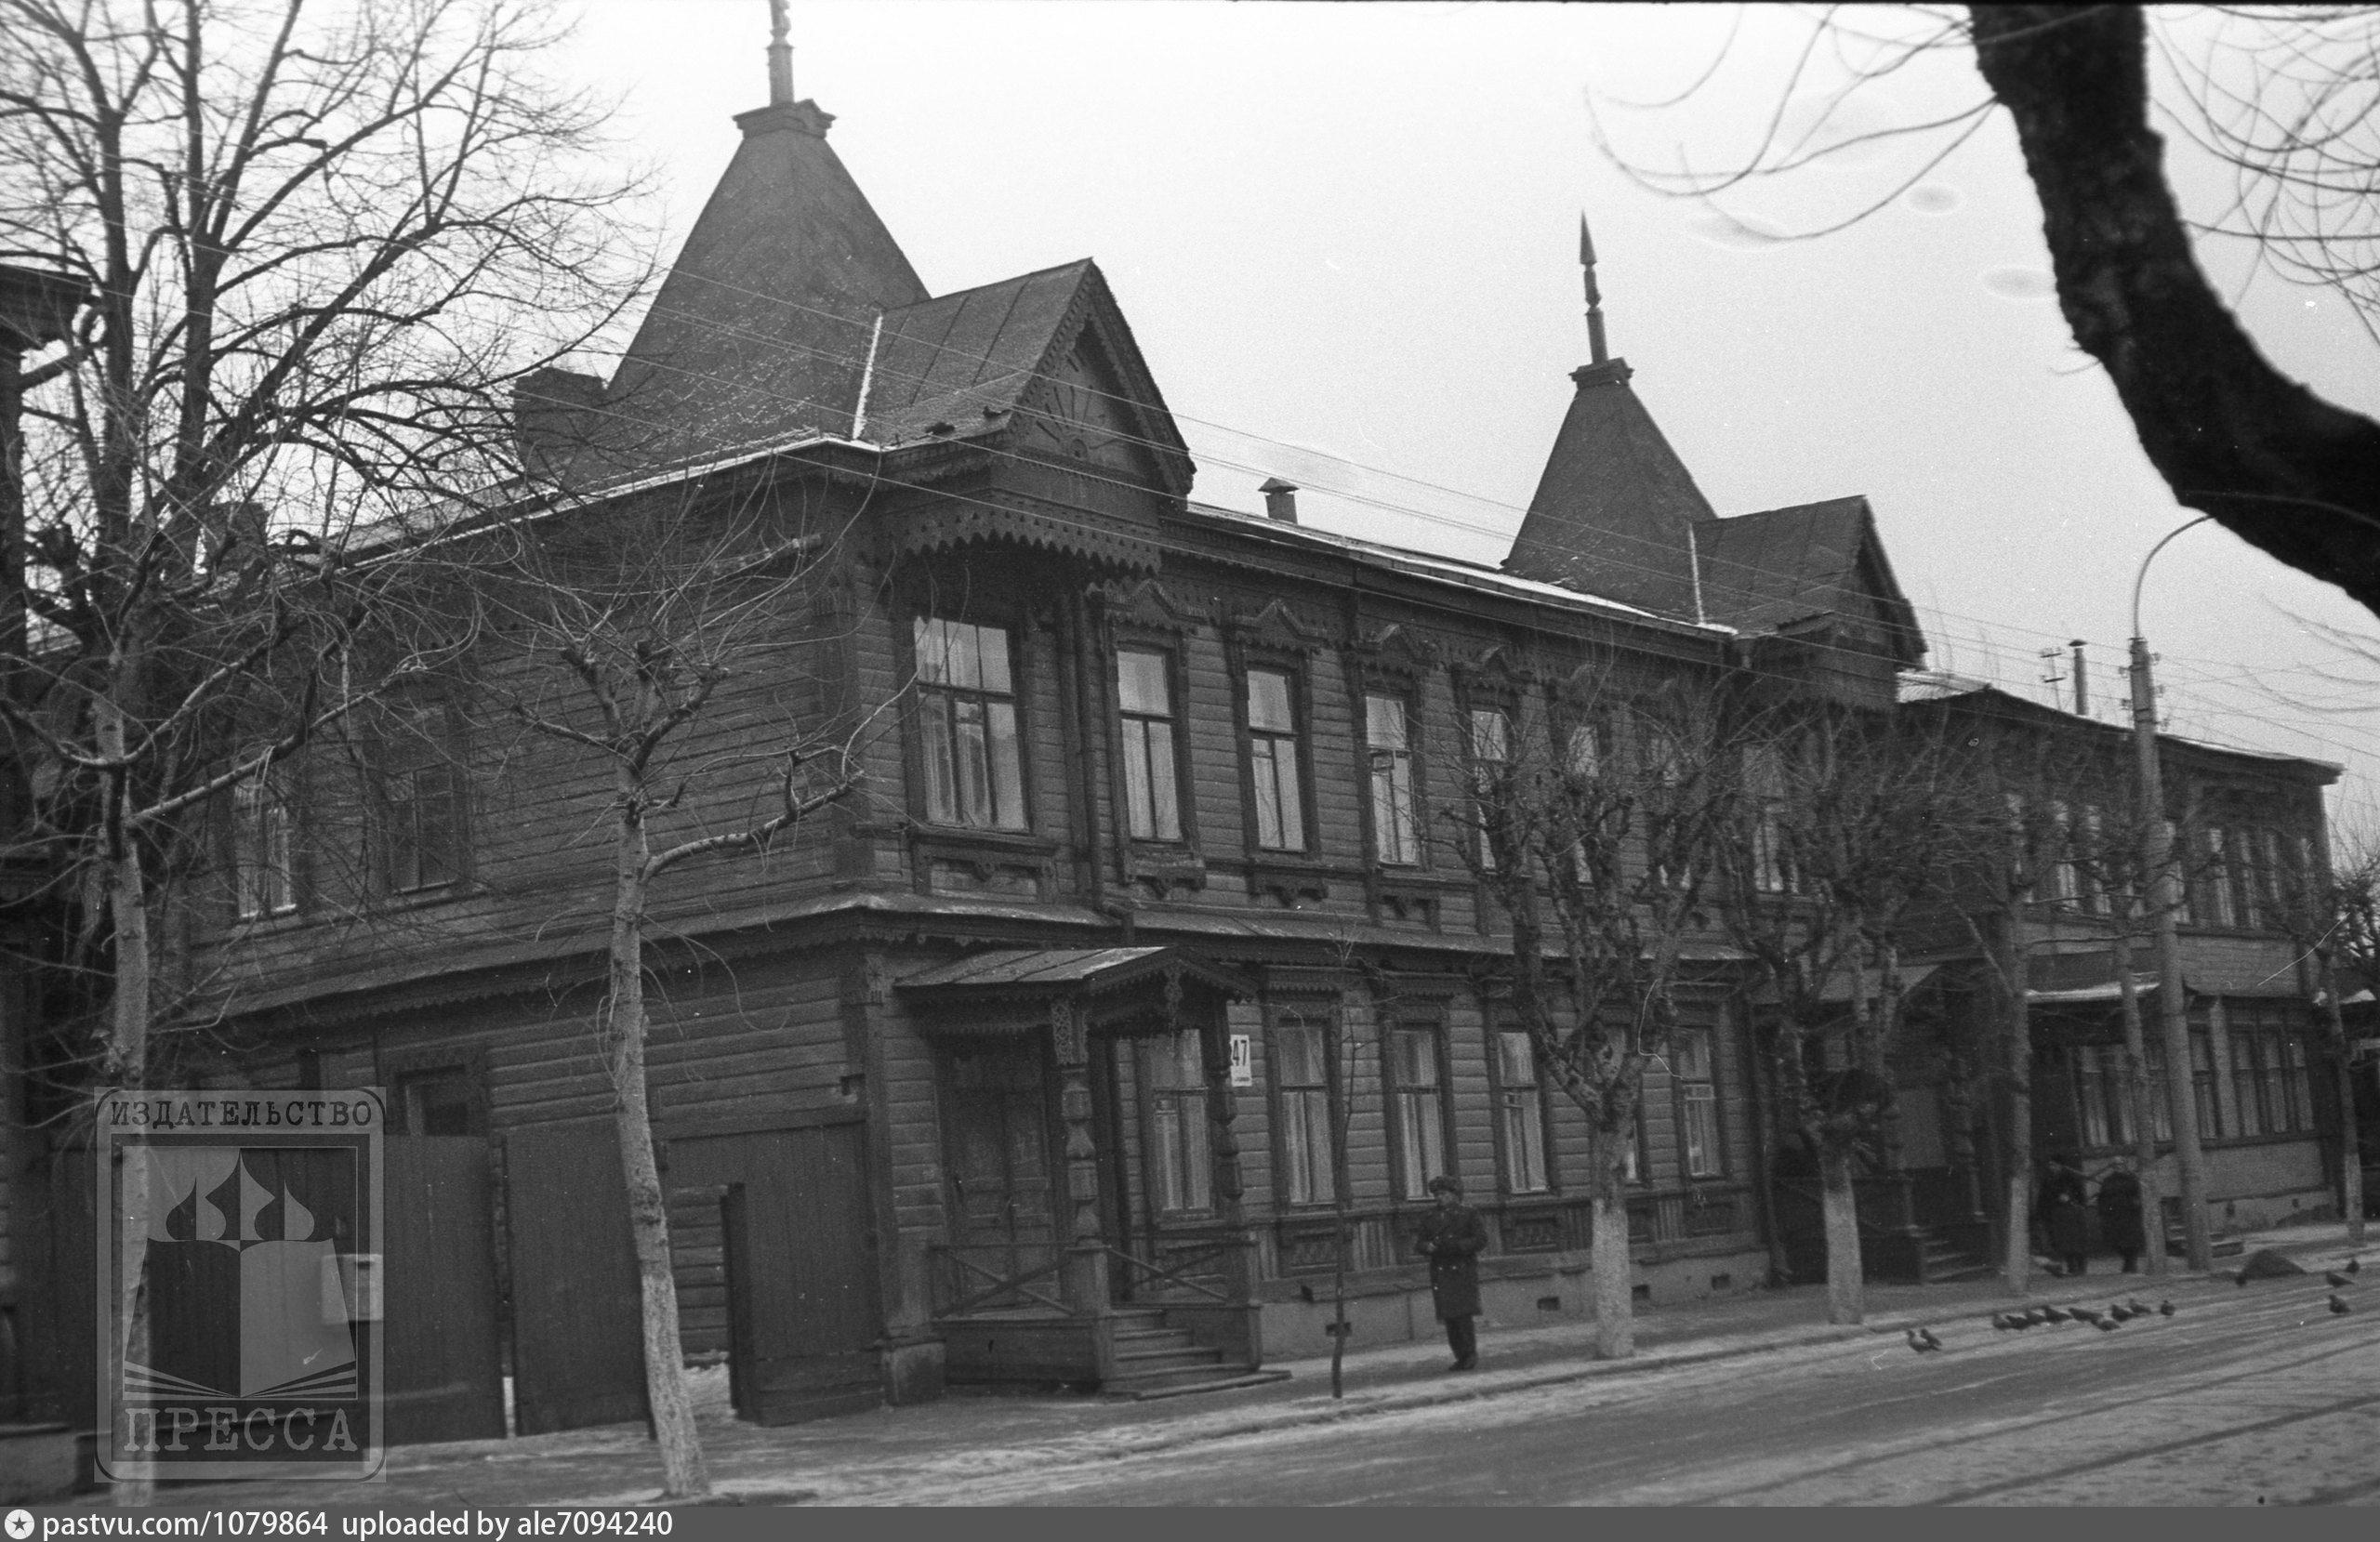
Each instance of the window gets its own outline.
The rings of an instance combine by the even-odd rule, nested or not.
[[[2073,900],[2079,892],[2079,874],[2075,859],[2077,828],[2070,811],[2062,800],[2051,803],[2051,823],[2048,834],[2055,859],[2051,864],[2042,892],[2042,898],[2056,903]]]
[[[1386,1034],[1392,1121],[1395,1130],[1396,1193],[1407,1200],[1427,1199],[1429,1180],[1446,1173],[1445,1127],[1437,1051],[1438,1035],[1434,1028],[1397,1026]]]
[[[1143,650],[1123,650],[1117,655],[1118,698],[1122,726],[1128,830],[1134,838],[1174,841],[1182,837],[1176,771],[1177,758],[1169,654]]]
[[[2077,1104],[2082,1125],[2082,1143],[2088,1148],[2104,1148],[2127,1144],[2131,1141],[2129,1088],[2123,1069],[2123,1049],[2120,1044],[2075,1047],[2071,1058]]]
[[[1501,707],[1474,708],[1470,714],[1470,741],[1474,797],[1484,804],[1502,795],[1502,780],[1512,759],[1512,730],[1510,717]],[[1484,827],[1478,832],[1478,856],[1483,866],[1491,870],[1496,866],[1494,853]]]
[[[1744,752],[1744,774],[1752,807],[1752,858],[1755,887],[1763,892],[1778,893],[1789,891],[1791,885],[1785,860],[1782,818],[1785,802],[1785,779],[1782,755],[1778,746],[1765,744],[1749,746]]]
[[[2111,913],[2105,879],[2108,872],[2105,858],[2102,813],[2096,807],[2084,807],[2080,812],[2073,834],[2081,909],[2088,914],[2100,915]]]
[[[393,1091],[403,1123],[403,1133],[410,1136],[467,1136],[483,1133],[472,1074],[464,1066],[448,1066],[399,1075]]]
[[[2207,903],[2202,919],[2210,926],[2226,928],[2237,925],[2237,913],[2233,888],[2232,859],[2228,832],[2223,828],[2210,826],[2205,833],[2204,887]]]
[[[1719,1112],[1713,1070],[1712,1033],[1708,1028],[1679,1029],[1674,1037],[1674,1078],[1679,1099],[1681,1154],[1686,1173],[1690,1178],[1712,1178],[1724,1175]]]
[[[1151,1101],[1150,1174],[1155,1206],[1160,1213],[1203,1211],[1210,1208],[1211,1173],[1201,1034],[1187,1030],[1146,1042],[1144,1065]]]
[[[234,881],[238,918],[244,921],[287,915],[297,908],[292,846],[293,820],[280,778],[269,768],[241,782],[234,792],[233,813]]]
[[[2271,1116],[2269,1069],[2265,1062],[2263,1036],[2249,1030],[2231,1035],[2229,1040],[2236,1106],[2241,1136],[2261,1136],[2274,1131]]]
[[[457,769],[453,759],[443,708],[433,704],[398,709],[396,726],[382,746],[382,844],[389,890],[399,894],[421,892],[449,886],[460,880],[464,830]]]
[[[2199,1132],[2202,1139],[2218,1139],[2223,1134],[2216,1084],[2216,1071],[2211,1037],[2204,1030],[2194,1030],[2191,1035],[2192,1077]]]
[[[1526,1031],[1502,1031],[1496,1035],[1500,1132],[1503,1145],[1507,1191],[1514,1193],[1543,1193],[1551,1187],[1545,1128],[1543,1093],[1539,1082],[1530,1035]]]
[[[1004,629],[922,617],[914,623],[928,818],[938,824],[1019,830],[1026,827],[1014,690],[1008,633]]]
[[[2161,1036],[2152,1031],[2144,1041],[2144,1065],[2149,1087],[2149,1112],[2154,1138],[2160,1141],[2170,1141],[2173,1138],[2170,1094]]]
[[[1276,1023],[1274,1037],[1274,1078],[1280,1113],[1284,1201],[1292,1204],[1329,1204],[1337,1198],[1329,1079],[1331,1035],[1323,1024],[1292,1021]]]
[[[1254,797],[1257,847],[1265,850],[1302,851],[1306,845],[1302,793],[1302,760],[1294,710],[1293,679],[1287,673],[1257,668],[1247,673],[1247,704],[1251,780]]]
[[[2272,1004],[2251,1002],[2226,1003],[2235,1093],[2241,1136],[2281,1135],[2312,1128],[2311,1104],[2303,1042],[2294,1015]]]
[[[1407,701],[1399,695],[1368,692],[1366,696],[1366,744],[1369,779],[1369,796],[1377,861],[1386,864],[1411,865],[1420,863],[1421,851],[1413,759],[1408,727]]]

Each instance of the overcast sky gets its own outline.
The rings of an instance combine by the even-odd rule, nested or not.
[[[2003,113],[1928,171],[1941,134],[1854,154],[1727,195],[1721,206],[1752,231],[1811,231],[1917,179],[1872,217],[1821,240],[1756,240],[1699,203],[1647,191],[1596,147],[1589,92],[1614,143],[1636,163],[1721,167],[1739,158],[1780,104],[1782,64],[1805,31],[1791,12],[1752,10],[1721,72],[1682,106],[1631,112],[1691,86],[1728,41],[1734,8],[1441,4],[1228,6],[1195,0],[795,0],[796,92],[838,115],[829,138],[932,292],[957,290],[1088,256],[1099,260],[1200,467],[1196,497],[1254,511],[1268,475],[1301,484],[1301,514],[1315,526],[1495,563],[1510,545],[1586,356],[1575,231],[1582,209],[1593,224],[1612,350],[1634,367],[1633,385],[1722,515],[1863,493],[1931,641],[1931,662],[2049,700],[2039,651],[2086,639],[2095,714],[2117,720],[2133,574],[2155,540],[2188,519],[2149,468],[2104,376],[2074,348],[2049,289],[2037,208]],[[2370,613],[2204,525],[2156,558],[2143,605],[2173,731],[2347,764],[2334,822],[2380,823],[2380,715],[2334,709],[2380,699],[2380,663],[2359,667],[2317,629],[2380,633]],[[671,253],[736,146],[731,114],[766,102],[767,0],[589,0],[565,67],[621,100],[623,138],[659,171]],[[2276,363],[2343,405],[2380,412],[2373,347],[2337,297],[2254,274],[2243,244],[2205,242],[2201,255]],[[1981,100],[1970,61],[1949,54],[1860,88],[1835,118],[1851,130],[1921,124]],[[2192,214],[2216,213],[2229,186],[2204,165],[2178,172]],[[1828,91],[1785,104],[1794,130]]]

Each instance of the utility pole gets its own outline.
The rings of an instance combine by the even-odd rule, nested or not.
[[[2150,654],[2140,626],[2140,590],[2150,559],[2178,534],[2204,521],[2203,516],[2169,533],[2145,557],[2134,583],[2130,679],[2139,792],[2142,871],[2149,888],[2152,929],[2160,976],[2158,995],[2188,1265],[2195,1272],[2212,1268],[2212,1244],[2206,1206],[2204,1164],[2197,1118],[2192,1059],[2176,928],[2181,882],[2172,862],[2171,835],[2164,811]],[[2164,1246],[2162,1216],[2156,1219],[2152,1246]]]

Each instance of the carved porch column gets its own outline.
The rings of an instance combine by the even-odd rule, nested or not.
[[[1080,1008],[1071,1001],[1060,1000],[1051,1007],[1052,1043],[1060,1079],[1060,1111],[1064,1140],[1064,1166],[1061,1196],[1066,1209],[1067,1260],[1064,1269],[1064,1298],[1071,1310],[1083,1314],[1104,1315],[1110,1311],[1107,1261],[1100,1220],[1097,1150],[1092,1132],[1092,1105],[1086,1026]]]

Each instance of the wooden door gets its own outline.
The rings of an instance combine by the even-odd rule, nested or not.
[[[475,1136],[407,1137],[384,1142],[384,1364],[387,1439],[390,1445],[505,1436],[489,1141]]]
[[[649,1417],[642,1351],[641,1299],[615,1127],[609,1119],[525,1127],[507,1134],[505,1144],[513,1309],[516,1430],[524,1435]]]
[[[945,1051],[945,1153],[958,1243],[979,1253],[978,1263],[1010,1276],[1047,1262],[1057,1242],[1046,1061],[1040,1044],[1025,1039],[997,1039],[957,1045]]]
[[[866,1158],[866,1126],[856,1119],[781,1130],[670,1140],[669,1179],[682,1195],[696,1186],[716,1197],[733,1404],[741,1417],[773,1426],[878,1405],[881,1400],[877,1245]]]

